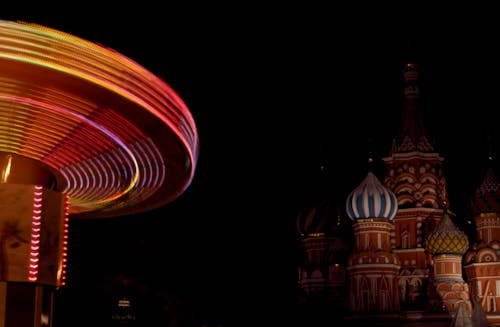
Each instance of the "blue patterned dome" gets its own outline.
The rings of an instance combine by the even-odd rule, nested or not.
[[[353,190],[348,197],[346,203],[346,210],[349,217],[353,220],[368,218],[385,218],[391,220],[395,217],[398,208],[397,199],[394,193],[383,185],[375,175],[370,171],[358,187]]]

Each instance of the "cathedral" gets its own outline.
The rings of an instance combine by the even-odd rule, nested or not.
[[[296,223],[299,242],[298,285],[297,304],[300,326],[474,326],[500,326],[500,182],[497,178],[492,163],[483,174],[483,179],[470,200],[469,208],[473,233],[467,233],[459,227],[458,218],[449,204],[446,178],[443,168],[443,157],[429,140],[420,108],[419,67],[416,62],[407,62],[402,69],[404,80],[404,102],[399,133],[395,135],[387,156],[382,158],[384,174],[370,170],[370,157],[366,176],[342,202],[340,207],[333,203],[328,188],[319,183],[316,199],[297,213]],[[320,168],[326,172],[326,165]]]

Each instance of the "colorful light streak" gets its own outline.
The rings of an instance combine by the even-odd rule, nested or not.
[[[198,156],[198,135],[192,115],[182,99],[169,85],[132,60],[111,49],[63,32],[35,24],[0,20],[0,151],[31,158],[55,171],[60,190],[69,196],[69,211],[72,216],[97,218],[142,212],[162,206],[176,199],[191,184]]]

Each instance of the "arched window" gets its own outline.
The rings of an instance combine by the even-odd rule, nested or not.
[[[379,301],[380,301],[379,305],[380,309],[382,312],[386,312],[390,310],[389,301],[389,288],[388,283],[386,278],[385,277],[381,280],[380,284],[379,297],[380,297]]]
[[[495,297],[493,295],[489,295],[488,298],[488,312],[492,312],[496,311],[495,306],[496,308],[495,301]]]
[[[370,287],[368,282],[366,278],[363,278],[360,284],[360,288],[361,298],[360,308],[362,312],[367,312],[371,309],[370,302],[370,295],[369,297],[370,291]]]
[[[401,246],[404,250],[405,249],[409,248],[410,245],[409,240],[409,233],[406,229],[401,235]]]

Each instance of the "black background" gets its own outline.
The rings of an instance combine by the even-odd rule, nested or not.
[[[202,322],[223,322],[225,326],[261,325],[294,326],[293,310],[296,278],[296,245],[295,216],[304,198],[311,194],[322,146],[329,161],[331,184],[340,207],[348,194],[364,177],[369,148],[378,162],[389,153],[392,136],[397,133],[402,109],[402,64],[414,58],[421,67],[422,113],[432,142],[443,157],[452,207],[461,222],[467,221],[466,202],[482,176],[488,153],[488,136],[492,136],[493,150],[498,136],[496,114],[498,107],[498,63],[493,26],[480,15],[437,14],[432,10],[417,12],[412,8],[392,8],[390,12],[355,5],[348,9],[324,5],[194,4],[187,2],[181,5],[168,3],[135,3],[130,7],[124,3],[112,10],[80,3],[70,8],[45,6],[1,13],[1,19],[33,22],[55,28],[114,49],[139,63],[163,79],[176,90],[189,107],[197,124],[200,142],[200,154],[193,183],[180,198],[165,207],[137,215],[107,219],[71,221],[68,276],[67,285],[59,290],[56,300],[55,322],[56,326],[71,326],[108,320],[115,297],[124,292],[137,299],[137,310],[144,326],[175,325],[172,317],[177,317],[179,326],[201,326]]]

